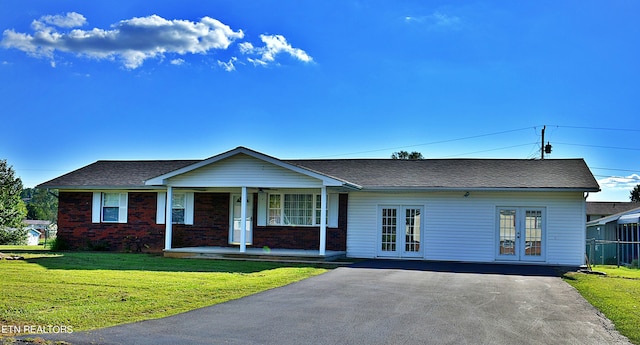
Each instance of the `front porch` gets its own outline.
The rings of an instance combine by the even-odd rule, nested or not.
[[[243,253],[238,247],[212,247],[204,246],[202,247],[195,247],[173,248],[164,250],[164,256],[171,258],[203,258],[233,260],[258,261],[271,261],[301,263],[316,263],[331,262],[346,257],[346,251],[339,251],[325,250],[324,255],[321,255],[319,250],[280,249],[254,248],[247,247]]]

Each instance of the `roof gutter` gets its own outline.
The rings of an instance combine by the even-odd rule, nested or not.
[[[573,192],[599,192],[601,189],[589,188],[555,188],[549,187],[537,188],[515,187],[437,187],[413,187],[409,186],[405,187],[383,186],[365,186],[361,189],[365,191],[392,192],[465,192],[469,191],[484,192],[556,192],[560,191]]]

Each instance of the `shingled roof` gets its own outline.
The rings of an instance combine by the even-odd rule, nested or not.
[[[586,202],[586,211],[587,215],[612,215],[631,210],[635,208],[640,207],[640,203],[628,202]]]
[[[146,188],[144,181],[149,179],[184,167],[201,161],[199,160],[165,160],[143,161],[115,161],[101,160],[41,184],[38,188],[67,188],[74,189],[85,188],[89,189],[100,188]]]
[[[588,191],[599,191],[599,186],[583,159],[524,160],[510,159],[436,159],[414,160],[370,159],[348,159],[346,160],[295,160],[287,162],[311,169],[355,183],[366,189],[493,189],[566,189]]]
[[[599,191],[599,186],[583,159],[520,160],[514,159],[442,159],[410,160],[375,159],[338,159],[336,160],[283,160],[283,162],[358,185],[366,189],[389,189],[393,190],[412,189],[439,190],[468,189],[551,189],[586,191]],[[42,188],[77,189],[120,188],[151,188],[145,185],[146,180],[201,162],[201,160],[173,160],[163,161],[99,161],[44,183],[38,186]]]

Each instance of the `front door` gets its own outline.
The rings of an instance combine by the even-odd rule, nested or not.
[[[513,207],[498,208],[497,243],[497,257],[499,260],[522,261],[545,261],[545,229],[544,208]]]
[[[422,251],[421,241],[423,225],[422,220],[423,208],[420,206],[380,206],[378,214],[378,239],[378,256],[383,257],[421,257]]]
[[[235,244],[240,244],[241,240],[241,211],[242,203],[240,194],[231,194],[231,208],[232,212],[231,217],[232,221],[230,235],[230,243]],[[249,194],[247,195],[246,214],[246,245],[252,245],[252,226],[253,204],[253,195]]]

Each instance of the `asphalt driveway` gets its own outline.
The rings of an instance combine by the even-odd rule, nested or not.
[[[412,261],[368,261],[349,267],[339,268],[320,276],[237,300],[162,319],[141,322],[89,332],[78,332],[60,337],[49,336],[45,339],[63,339],[75,345],[90,344],[339,344],[631,344],[615,331],[611,322],[602,316],[571,287],[560,279],[554,269],[545,267],[435,263]]]

